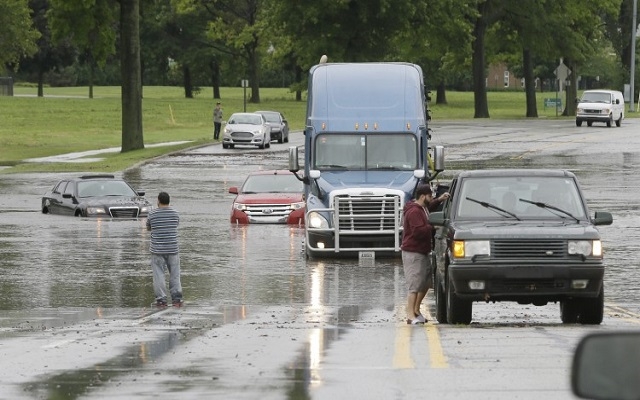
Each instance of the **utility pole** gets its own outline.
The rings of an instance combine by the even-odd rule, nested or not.
[[[630,107],[629,112],[635,112],[634,106],[635,86],[634,88],[635,70],[635,60],[636,46],[637,24],[637,0],[634,0],[633,3],[632,23],[631,38],[631,50],[630,73]]]

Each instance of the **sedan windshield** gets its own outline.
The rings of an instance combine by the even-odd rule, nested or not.
[[[232,115],[228,122],[230,124],[242,124],[261,125],[262,123],[262,118],[258,115],[245,114],[243,115]]]
[[[241,192],[246,194],[247,193],[303,193],[303,183],[296,178],[293,174],[274,174],[272,175],[253,175],[249,176],[243,185]]]
[[[267,122],[280,123],[280,118],[278,114],[279,113],[268,113],[264,112],[266,113],[261,113],[265,118]]]
[[[316,140],[314,163],[314,169],[342,169],[377,170],[381,169],[394,170],[413,170],[417,168],[418,147],[416,137],[410,134],[397,133],[393,134],[353,135],[349,134],[331,135],[319,135]]]
[[[516,177],[468,178],[462,181],[460,201],[457,206],[457,215],[462,218],[515,218],[520,219],[543,218],[579,220],[586,219],[586,213],[576,184],[573,179],[565,177],[546,177],[535,176],[526,178]]]
[[[89,197],[112,196],[137,196],[137,193],[126,183],[122,181],[84,181],[78,183],[78,197]]]

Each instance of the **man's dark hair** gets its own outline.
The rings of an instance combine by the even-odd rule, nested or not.
[[[158,197],[159,203],[165,205],[169,205],[170,203],[170,197],[168,193],[163,191],[159,193]]]

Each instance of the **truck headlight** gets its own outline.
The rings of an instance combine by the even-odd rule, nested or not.
[[[233,205],[234,210],[245,211],[247,207],[246,206],[245,204],[241,203],[234,202]]]
[[[477,240],[473,241],[465,241],[457,240],[453,242],[452,250],[454,258],[471,258],[477,256],[490,256],[490,241],[481,241]]]
[[[305,202],[298,202],[294,203],[291,203],[290,207],[292,210],[296,210],[301,209],[305,207]]]
[[[600,240],[580,240],[576,241],[568,241],[568,254],[572,255],[593,256],[599,257],[602,256],[602,245]]]
[[[328,228],[328,221],[320,214],[316,212],[311,212],[308,216],[308,226],[311,228],[320,229],[324,229]]]

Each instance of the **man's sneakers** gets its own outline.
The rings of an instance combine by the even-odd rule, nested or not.
[[[406,320],[407,324],[414,325],[422,325],[426,323],[428,321],[427,320],[422,314],[418,314],[414,319],[408,319]]]
[[[156,299],[156,301],[151,304],[159,308],[163,308],[168,306],[167,300],[165,299]],[[175,300],[172,302],[172,306],[175,307],[182,307],[184,303],[182,299],[178,299],[180,300]]]
[[[172,302],[172,306],[177,308],[182,307],[184,303],[182,299],[178,300],[176,300]]]

